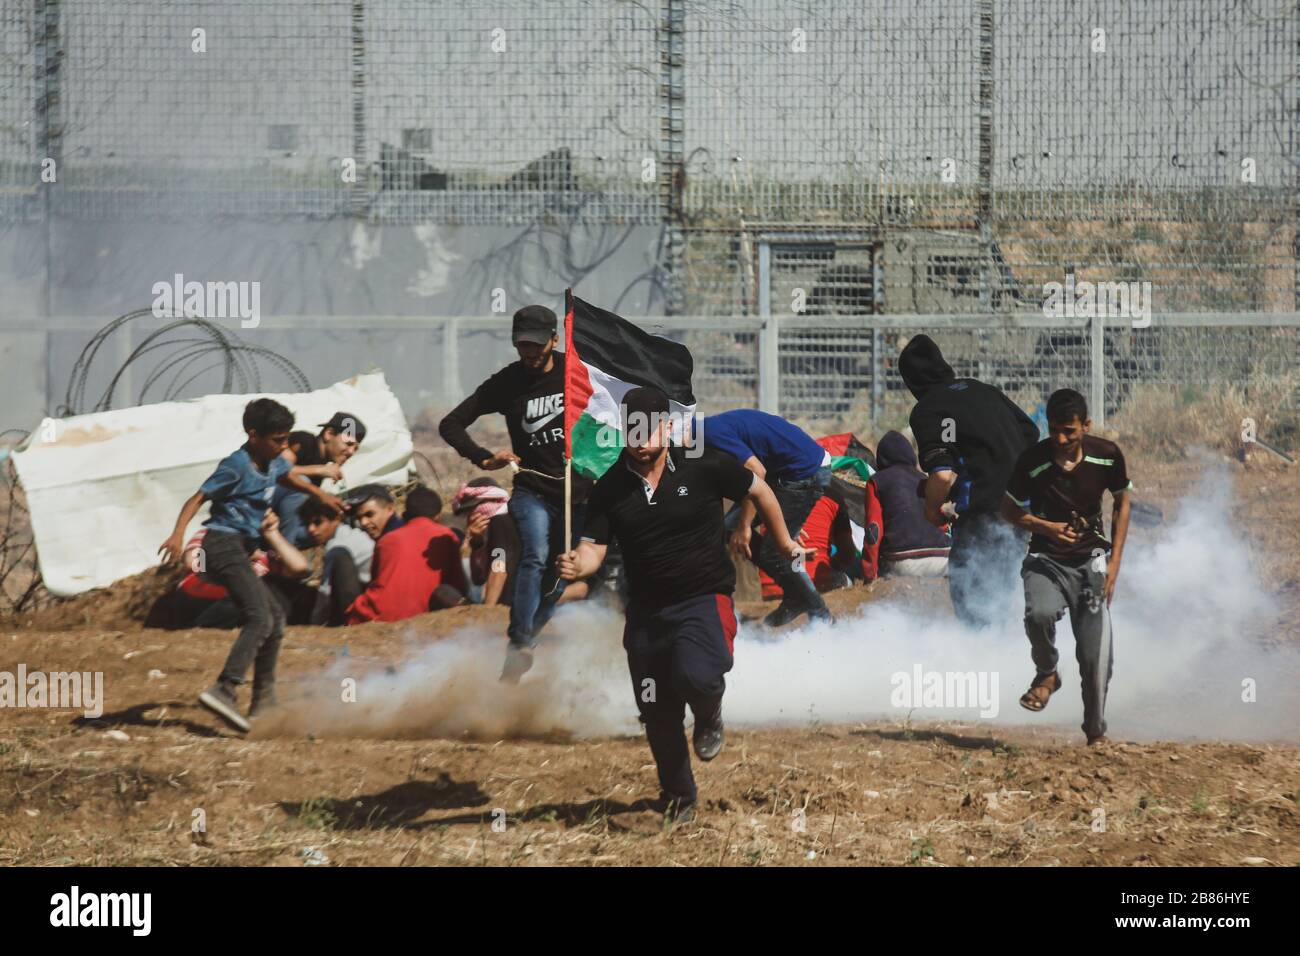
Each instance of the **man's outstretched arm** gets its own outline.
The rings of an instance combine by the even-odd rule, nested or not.
[[[1078,542],[1079,534],[1066,522],[1052,522],[1034,515],[1020,506],[1012,498],[1008,492],[1003,498],[1000,507],[1000,517],[1024,531],[1046,537],[1062,545],[1069,546]]]
[[[494,453],[473,440],[466,429],[480,417],[494,410],[488,396],[491,379],[480,385],[478,389],[448,413],[439,423],[439,433],[443,440],[463,457],[479,466],[494,457]]]
[[[773,540],[779,552],[794,559],[805,554],[805,550],[802,545],[792,539],[775,495],[771,488],[764,479],[755,475],[746,500],[753,502],[766,528],[766,534],[775,535]]]
[[[1112,517],[1112,549],[1109,557],[1105,593],[1107,604],[1111,603],[1118,576],[1129,525],[1131,506],[1131,496],[1128,490],[1112,493],[1114,503]]]
[[[943,513],[943,507],[957,479],[957,472],[946,467],[929,474],[924,483],[924,515],[927,521],[938,528],[948,523],[952,517]]]
[[[740,503],[740,512],[736,527],[730,539],[730,544],[733,551],[747,558],[751,557],[750,544],[752,537],[752,527],[757,511],[756,505],[752,496],[746,496]],[[766,470],[757,456],[752,455],[742,463],[745,468],[760,478],[765,478]]]
[[[207,499],[206,494],[201,490],[196,492],[185,502],[178,517],[172,533],[158,550],[164,565],[169,564],[180,558],[183,550],[183,537],[186,529]]]
[[[583,539],[576,549],[561,554],[556,558],[559,576],[565,581],[574,581],[594,575],[604,562],[608,546]]]

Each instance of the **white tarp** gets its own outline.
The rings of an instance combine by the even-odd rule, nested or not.
[[[336,410],[352,413],[363,421],[368,431],[359,451],[345,464],[343,486],[350,487],[373,481],[396,485],[408,479],[413,447],[405,417],[382,372],[370,372],[321,390],[294,394],[212,395],[190,401],[161,403],[42,422],[13,457],[27,499],[43,581],[51,593],[65,597],[107,585],[158,564],[157,548],[170,534],[182,505],[212,472],[217,462],[247,441],[241,422],[244,406],[255,397],[272,397],[295,413],[295,429],[315,432]],[[191,533],[207,516],[206,505],[187,533]]]

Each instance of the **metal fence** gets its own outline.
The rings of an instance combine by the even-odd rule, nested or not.
[[[903,398],[891,364],[907,334],[927,330],[964,371],[1001,384],[1030,401],[1053,385],[1085,388],[1108,414],[1146,387],[1169,390],[1294,376],[1300,291],[1300,7],[1292,0],[713,0],[504,0],[486,5],[429,0],[113,0],[0,0],[0,284],[32,291],[30,309],[0,306],[0,325],[36,329],[83,316],[85,334],[126,309],[90,316],[57,303],[105,246],[170,278],[167,254],[180,229],[201,243],[233,224],[356,223],[378,239],[433,230],[450,250],[480,248],[445,281],[480,273],[484,285],[549,296],[629,267],[605,257],[645,231],[658,236],[636,271],[608,280],[643,293],[635,310],[689,338],[697,359],[697,391],[708,401],[757,403],[828,428],[863,414],[890,421]],[[1149,282],[1152,326],[1047,318],[1040,308],[1047,282]],[[342,306],[325,320],[336,348],[370,334],[351,354],[380,362],[401,334],[371,317],[397,310],[384,288],[421,285],[419,262],[393,266],[364,310]],[[341,243],[294,278],[300,286],[340,281],[356,251]],[[398,374],[406,402],[436,403],[455,391],[441,357],[437,382]],[[587,246],[518,250],[517,229],[555,236],[600,235]],[[333,375],[322,345],[306,369],[318,381]],[[57,394],[61,358],[47,358],[46,394]],[[117,230],[81,247],[71,238],[109,223]],[[474,358],[509,355],[473,337]],[[461,335],[485,307],[466,301]],[[409,307],[399,321],[442,325]],[[267,312],[311,312],[280,302]]]
[[[944,315],[804,317],[632,317],[643,329],[687,344],[695,358],[694,388],[702,414],[738,407],[757,407],[779,414],[820,434],[850,430],[869,435],[905,424],[913,402],[897,370],[897,356],[911,335],[923,330],[937,341],[958,376],[978,378],[1001,387],[1027,410],[1039,406],[1056,388],[1073,387],[1087,396],[1096,426],[1123,411],[1144,412],[1152,400],[1186,405],[1232,393],[1264,414],[1300,425],[1300,314],[1156,314],[1146,329],[1111,320],[1048,319],[1037,313],[993,317]],[[383,368],[402,404],[414,415],[422,408],[437,416],[459,402],[489,375],[516,357],[509,338],[510,319],[502,316],[444,317],[369,316],[344,323],[332,316],[264,316],[255,336],[259,347],[295,359],[328,337],[333,350],[317,357],[317,386],[374,366]],[[103,342],[98,363],[84,375],[85,410],[160,401],[174,376],[155,374],[167,362],[164,349],[149,334],[168,323],[146,317],[135,325],[124,324]],[[73,318],[43,324],[41,331],[80,347],[85,344],[85,321]],[[269,363],[257,388],[268,391],[292,390],[296,385]],[[142,345],[151,350],[113,381],[125,361]],[[66,382],[71,361],[53,369],[52,382]],[[61,385],[46,401],[56,409],[64,399]],[[192,331],[173,335],[178,342],[193,342]]]

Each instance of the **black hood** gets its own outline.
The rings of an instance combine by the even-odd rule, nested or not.
[[[937,344],[924,333],[913,337],[903,349],[899,359],[899,371],[907,387],[919,401],[931,387],[955,381],[955,372],[945,361]]]
[[[918,459],[910,441],[900,432],[891,430],[882,437],[877,447],[876,458],[879,468],[883,469],[892,465],[900,465],[909,466],[913,468],[917,467]]]

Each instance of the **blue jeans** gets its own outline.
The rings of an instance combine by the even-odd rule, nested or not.
[[[794,571],[791,566],[791,558],[777,550],[774,535],[768,531],[753,549],[753,563],[770,576],[782,590],[782,604],[807,611],[824,611],[826,606],[806,570]],[[797,540],[798,534],[812,509],[829,488],[832,476],[830,467],[821,467],[810,477],[796,481],[773,479],[769,481],[791,537]],[[756,521],[756,525],[761,523],[761,515]]]
[[[509,511],[515,522],[520,539],[521,554],[516,573],[508,634],[511,642],[520,646],[533,646],[536,642],[536,635],[550,618],[563,591],[564,583],[554,571],[555,558],[562,550],[564,516],[562,505],[553,503],[524,488],[515,487],[509,503]],[[572,508],[573,524],[573,540],[568,547],[573,547],[580,537],[586,506],[575,504]]]

